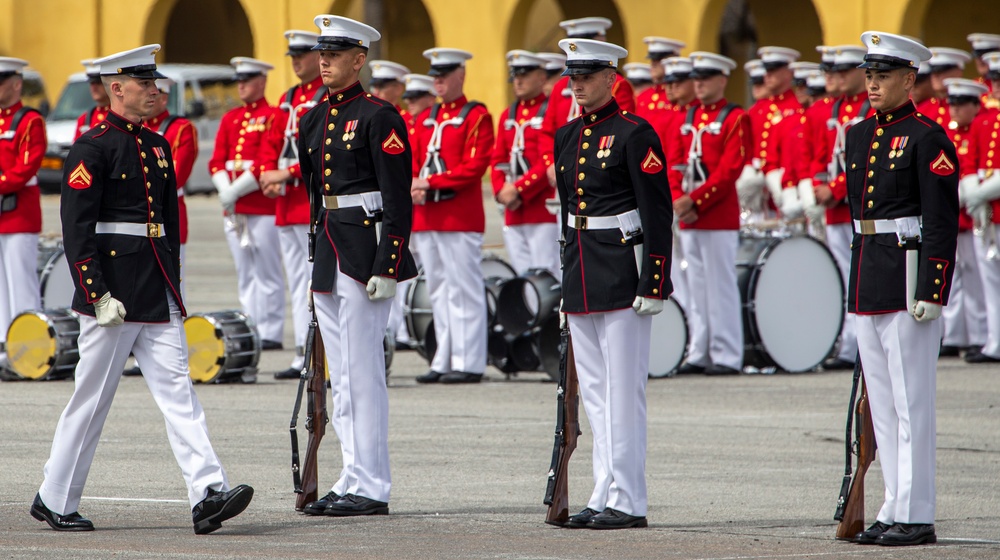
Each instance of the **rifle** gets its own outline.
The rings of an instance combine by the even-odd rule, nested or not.
[[[855,536],[864,530],[864,478],[875,456],[876,444],[865,382],[861,377],[862,367],[859,354],[856,363],[847,422],[846,447],[846,462],[845,473],[834,519],[840,521],[836,531],[836,539],[853,541]],[[852,475],[852,457],[857,454],[857,466]],[[855,404],[859,383],[862,393]]]
[[[545,522],[550,525],[563,526],[569,518],[568,462],[577,445],[578,436],[581,435],[579,419],[579,388],[568,324],[560,332],[560,378],[557,390],[557,419],[553,452],[543,504],[548,505]]]

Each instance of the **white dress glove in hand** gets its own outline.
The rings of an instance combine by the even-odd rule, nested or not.
[[[783,168],[770,170],[765,176],[765,181],[768,191],[775,206],[780,206],[783,202],[783,190],[782,185],[784,172]]]
[[[94,304],[96,318],[99,326],[104,327],[113,327],[123,324],[126,311],[122,303],[111,296],[110,291],[103,295],[99,301]]]
[[[942,311],[942,306],[939,304],[923,301],[916,301],[911,312],[916,321],[921,322],[929,322],[941,317]]]
[[[632,306],[638,316],[651,315],[655,315],[663,311],[663,299],[648,298],[640,296],[637,296],[633,302]]]
[[[799,193],[797,188],[784,188],[782,194],[781,213],[786,220],[794,219],[802,216],[804,209],[799,197]]]
[[[396,292],[397,280],[380,276],[372,276],[368,282],[366,289],[370,300],[373,301],[380,301],[394,298]]]
[[[746,209],[755,210],[759,208],[763,201],[763,194],[765,182],[763,174],[751,165],[745,165],[741,174],[736,182],[736,186],[739,202],[742,208]]]

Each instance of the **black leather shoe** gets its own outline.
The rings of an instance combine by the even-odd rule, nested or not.
[[[995,363],[1000,362],[1000,359],[990,356],[982,352],[975,354],[968,354],[965,358],[965,362],[970,363]]]
[[[416,382],[424,384],[430,383],[434,383],[438,382],[443,375],[446,374],[432,370],[430,370],[422,375],[416,377]]]
[[[348,494],[329,504],[324,511],[324,514],[330,516],[353,516],[376,515],[388,515],[389,511],[388,504],[368,498],[352,494]]]
[[[586,527],[592,529],[598,529],[602,530],[607,529],[644,528],[648,526],[647,517],[636,517],[611,508],[607,508],[602,512],[592,517]]]
[[[303,509],[303,513],[310,515],[325,515],[325,509],[331,504],[341,499],[341,496],[336,494],[331,490],[328,494],[317,500],[306,504]]]
[[[866,530],[859,533],[854,537],[854,541],[858,544],[868,545],[875,544],[877,538],[880,536],[892,526],[878,521],[877,521]]]
[[[960,349],[958,346],[946,345],[941,345],[939,352],[939,357],[959,357]]]
[[[483,374],[479,374],[464,372],[457,372],[457,371],[442,375],[439,381],[444,384],[459,384],[478,383],[483,379]]]
[[[678,368],[677,373],[680,374],[696,374],[705,373],[706,367],[686,362]]]
[[[138,365],[133,367],[123,370],[123,376],[141,376],[142,374],[141,370]]]
[[[30,509],[30,513],[36,520],[46,522],[53,529],[59,531],[93,531],[94,527],[91,521],[81,516],[77,511],[66,515],[61,515],[53,512],[46,507],[42,501],[39,494],[36,495]]]
[[[299,379],[301,375],[301,370],[293,368],[289,368],[286,370],[274,373],[274,378],[279,380],[284,379]]]
[[[834,357],[824,361],[822,365],[824,371],[853,370],[855,366],[855,363],[850,361]]]
[[[264,351],[279,350],[283,350],[283,345],[281,342],[277,341],[262,339],[261,342],[261,350]]]
[[[876,544],[884,546],[908,546],[924,544],[932,544],[937,542],[934,524],[909,524],[897,523],[880,535],[876,540]]]
[[[982,345],[972,345],[965,348],[965,357],[974,356],[982,353]]]
[[[737,375],[742,372],[738,369],[732,368],[727,366],[717,365],[712,365],[704,369],[704,373],[707,375]]]
[[[576,514],[569,517],[563,527],[568,528],[586,528],[591,519],[600,513],[595,510],[590,508],[587,508]]]
[[[210,533],[220,528],[223,522],[243,512],[249,504],[253,496],[253,488],[247,485],[240,485],[225,492],[220,492],[210,488],[206,498],[194,506],[192,513],[195,533],[200,535]]]

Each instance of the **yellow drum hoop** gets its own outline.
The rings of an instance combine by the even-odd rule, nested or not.
[[[6,345],[9,365],[16,374],[27,379],[37,380],[42,378],[51,371],[57,352],[57,341],[50,330],[50,325],[44,316],[32,313],[26,313],[18,316],[12,322],[8,330]]]
[[[184,324],[188,348],[190,377],[197,382],[211,382],[219,374],[225,359],[225,341],[216,334],[216,327],[210,320],[202,316],[191,316],[186,319]]]

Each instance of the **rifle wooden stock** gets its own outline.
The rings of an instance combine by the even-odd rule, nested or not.
[[[560,364],[560,378],[557,394],[557,419],[552,460],[549,473],[545,496],[543,503],[548,505],[545,522],[552,525],[561,526],[565,524],[569,516],[568,463],[577,445],[577,438],[581,434],[579,419],[579,388],[572,347],[572,343],[567,327],[562,334],[562,348]]]
[[[327,390],[325,349],[314,313],[309,329],[306,362],[306,370],[300,383],[307,383],[307,412],[305,427],[309,434],[301,469],[297,465],[297,437],[293,434],[293,479],[296,483],[295,488],[296,495],[295,509],[300,512],[305,505],[318,499],[318,471],[317,462],[319,446],[326,430],[326,425],[329,420],[327,412]],[[301,398],[301,385],[295,413],[293,417],[293,433],[295,419],[298,413],[298,404]]]
[[[854,443],[856,449],[857,465],[851,478],[847,492],[842,487],[841,500],[835,518],[840,521],[836,531],[836,538],[842,540],[853,540],[857,534],[865,530],[864,491],[864,479],[869,468],[875,457],[876,445],[874,432],[866,387],[862,379],[861,386],[861,394],[854,411],[855,417],[855,430],[856,436]],[[847,483],[849,476],[845,476],[845,488]]]

